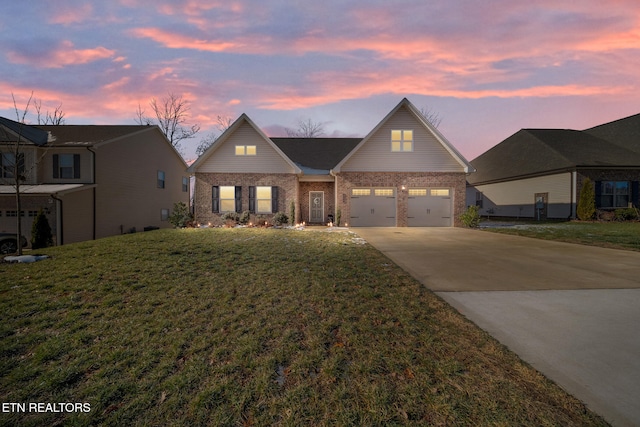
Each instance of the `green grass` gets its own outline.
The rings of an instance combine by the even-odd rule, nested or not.
[[[238,425],[606,425],[603,420],[529,366],[368,245],[357,244],[352,234],[263,229],[191,229],[154,231],[42,250],[53,258],[33,264],[0,264],[0,402],[87,402],[91,412],[74,414],[0,413],[0,425]]]
[[[640,222],[576,222],[550,223],[540,224],[532,223],[502,228],[485,228],[492,232],[559,241],[626,250],[640,251]]]

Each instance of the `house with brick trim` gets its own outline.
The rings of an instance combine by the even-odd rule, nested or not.
[[[0,232],[15,233],[17,229],[17,215],[22,216],[22,233],[29,241],[32,223],[39,210],[43,210],[52,229],[55,244],[59,245],[89,240],[152,228],[171,228],[168,218],[175,202],[188,204],[190,185],[186,163],[157,126],[120,125],[27,125],[0,117]],[[16,210],[15,165],[20,175],[21,211]],[[17,159],[14,151],[19,140],[20,147]]]
[[[452,226],[460,224],[458,218],[465,208],[465,187],[467,175],[474,170],[469,163],[439,131],[405,98],[363,138],[270,138],[244,113],[187,170],[195,176],[194,212],[196,220],[201,223],[222,224],[222,214],[229,212],[241,213],[249,210],[254,221],[268,220],[277,212],[289,213],[293,204],[297,223],[325,224],[331,221],[350,226]]]
[[[467,203],[478,205],[480,214],[484,216],[547,219],[565,219],[576,218],[576,209],[586,177],[594,184],[596,208],[603,211],[640,206],[640,113],[584,130],[558,129],[522,129],[470,162],[478,171],[468,178]]]

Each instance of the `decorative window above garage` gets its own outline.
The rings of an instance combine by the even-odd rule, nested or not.
[[[413,130],[391,130],[391,152],[413,152]]]

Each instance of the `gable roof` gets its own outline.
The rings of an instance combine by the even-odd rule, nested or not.
[[[275,150],[282,158],[286,162],[294,169],[295,173],[300,173],[303,171],[265,134],[244,112],[232,125],[227,128],[203,154],[199,156],[197,160],[186,170],[190,173],[194,173],[200,165],[201,165],[222,146],[239,127],[246,123],[253,128],[263,140]]]
[[[480,184],[570,170],[582,167],[640,167],[640,151],[629,149],[632,145],[624,146],[616,144],[617,140],[607,140],[595,134],[606,135],[605,129],[621,129],[617,126],[612,128],[604,128],[597,132],[562,129],[522,129],[470,162],[477,169],[476,173],[468,177],[468,182],[475,185]],[[635,130],[640,131],[640,126]]]
[[[403,100],[380,121],[359,144],[339,162],[334,169],[334,172],[340,172],[341,167],[364,145],[373,137],[384,124],[402,108],[406,108],[414,118],[436,138],[436,139],[463,168],[465,172],[469,173],[474,171],[473,167],[441,133],[427,120],[423,116],[407,98],[403,98]]]
[[[617,145],[619,145],[635,152],[640,152],[640,114],[636,114],[631,116],[607,123],[585,130],[584,132],[607,140]]]
[[[36,128],[46,132],[50,135],[49,141],[51,146],[55,146],[59,147],[66,146],[92,146],[136,133],[150,130],[158,126],[142,125],[37,125]]]
[[[363,139],[359,138],[279,138],[275,137],[270,139],[307,175],[327,174]]]
[[[40,146],[45,145],[48,140],[48,133],[34,126],[21,123],[2,117],[0,117],[0,142],[17,142],[19,137],[24,140]]]

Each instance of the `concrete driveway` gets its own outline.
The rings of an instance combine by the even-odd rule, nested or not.
[[[354,232],[378,249],[473,322],[484,329],[541,372],[584,402],[613,425],[640,425],[640,304],[640,252],[623,251],[533,239],[458,228],[352,228]]]

